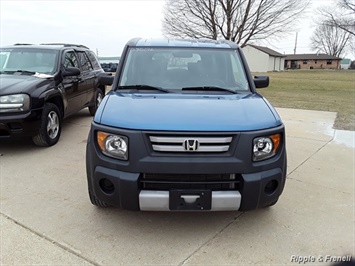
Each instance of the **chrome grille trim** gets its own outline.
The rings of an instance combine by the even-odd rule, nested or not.
[[[205,153],[210,152],[215,153],[228,151],[233,138],[230,136],[223,136],[209,137],[195,136],[150,136],[149,138],[152,145],[153,150],[159,152],[201,152]],[[198,143],[197,149],[191,150],[187,150],[184,144],[187,141],[197,141]]]
[[[232,137],[196,137],[192,136],[180,137],[162,137],[150,136],[150,138],[151,142],[170,143],[182,143],[187,139],[194,139],[198,141],[199,141],[200,144],[219,143],[229,143],[232,141]]]
[[[152,145],[154,151],[167,152],[189,152],[185,150],[183,146],[177,146],[159,145]],[[230,146],[200,146],[196,152],[223,152],[228,151],[229,147]]]

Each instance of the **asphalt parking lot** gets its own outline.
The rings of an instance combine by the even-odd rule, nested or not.
[[[277,109],[286,125],[288,157],[288,178],[284,192],[276,205],[270,208],[247,212],[181,213],[143,212],[130,212],[112,208],[100,209],[92,205],[88,199],[85,168],[85,154],[86,140],[92,118],[86,109],[65,121],[61,138],[58,144],[50,148],[38,148],[27,142],[0,142],[0,190],[1,204],[0,265],[7,265],[166,265],[182,265],[303,264],[306,260],[308,265],[331,265],[337,260],[350,258],[341,256],[354,256],[354,187],[355,133],[331,129],[337,113],[286,109]]]

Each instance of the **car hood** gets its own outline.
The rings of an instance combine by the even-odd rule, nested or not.
[[[30,93],[30,90],[36,88],[40,86],[44,83],[48,83],[48,80],[40,77],[35,76],[23,75],[18,75],[14,74],[10,75],[6,74],[1,74],[0,77],[0,95],[4,95],[22,93]]]
[[[282,123],[277,113],[265,99],[260,94],[213,95],[179,94],[154,94],[150,95],[144,94],[123,94],[116,92],[110,92],[106,97],[100,106],[93,121],[101,124],[113,127],[142,130],[193,131],[238,131],[257,130],[275,127],[281,125]]]

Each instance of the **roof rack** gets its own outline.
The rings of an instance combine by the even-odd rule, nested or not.
[[[25,45],[32,45],[34,44],[24,43],[17,43],[13,45],[16,45],[14,46]]]
[[[88,47],[83,45],[77,44],[60,43],[43,43],[40,45],[61,45],[65,47],[77,47],[89,49]]]

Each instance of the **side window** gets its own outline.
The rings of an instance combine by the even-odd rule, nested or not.
[[[82,71],[86,71],[94,69],[93,68],[85,52],[81,51],[77,52],[78,55],[79,67]]]
[[[64,66],[65,68],[70,67],[75,67],[79,68],[79,65],[76,57],[74,52],[72,51],[68,51],[70,52],[66,52],[64,56]]]
[[[98,61],[96,56],[95,55],[92,51],[87,51],[87,54],[91,62],[94,69],[96,70],[101,68],[101,67]]]

